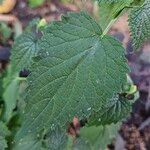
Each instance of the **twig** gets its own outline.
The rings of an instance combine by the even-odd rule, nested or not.
[[[12,23],[18,21],[18,19],[13,15],[8,15],[0,14],[0,22],[3,21],[3,22],[7,22]]]

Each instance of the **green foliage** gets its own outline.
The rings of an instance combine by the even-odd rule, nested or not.
[[[149,18],[148,20],[149,13],[149,9],[150,1],[148,0],[146,0],[144,3],[144,0],[129,0],[125,1],[119,0],[114,1],[96,0],[99,2],[100,8],[100,24],[103,30],[109,31],[108,30],[111,25],[118,17],[122,12],[126,12],[123,10],[128,10],[132,9],[129,16],[129,23],[131,30],[131,35],[133,42],[134,49],[138,49],[141,45],[142,43],[148,39],[149,39],[149,35],[150,35],[148,31],[150,30],[149,27]]]
[[[115,95],[110,100],[105,106],[104,106],[102,110],[99,110],[99,111],[95,113],[95,116],[90,118],[89,120],[89,124],[94,125],[104,124],[103,125],[109,124],[113,122],[116,123],[121,120],[125,118],[129,115],[129,113],[132,109],[132,105],[134,101],[129,101],[125,98],[117,94]]]
[[[32,62],[32,57],[36,56],[36,55],[39,50],[38,46],[39,44],[40,36],[41,38],[42,34],[37,28],[37,26],[39,22],[39,20],[33,20],[26,29],[24,33],[17,38],[15,42],[12,50],[11,63],[12,67],[11,65],[12,75],[13,75],[20,72],[21,70],[25,69],[29,69]]]
[[[54,128],[59,124],[64,130],[66,125],[70,122],[74,116],[78,116],[79,119],[87,118],[97,111],[102,110],[106,104],[110,101],[114,93],[118,93],[122,91],[122,85],[126,83],[126,73],[128,73],[128,69],[124,55],[124,49],[118,41],[109,36],[101,37],[101,29],[98,25],[88,14],[82,12],[80,13],[71,13],[67,16],[62,18],[62,22],[54,22],[47,27],[39,45],[40,49],[39,56],[35,58],[35,62],[32,67],[32,73],[28,80],[29,82],[26,99],[27,103],[26,110],[26,115],[24,123],[19,133],[19,137],[25,136],[29,132],[38,132],[44,128],[47,130]]]
[[[6,42],[10,37],[12,33],[12,30],[11,29],[6,23],[2,22],[0,24],[0,41],[1,39],[2,43],[6,43]]]
[[[107,145],[110,144],[111,144],[112,140],[116,137],[120,124],[121,123],[116,123],[118,124],[113,124],[105,126],[100,126],[94,127],[96,126],[86,127],[82,128],[80,132],[79,138],[75,139],[74,139],[66,134],[59,129],[61,128],[56,127],[56,129],[47,133],[44,137],[40,134],[34,135],[35,134],[30,134],[21,139],[20,142],[15,145],[13,149],[16,150],[25,150],[29,149],[36,150],[97,150],[102,149],[102,150],[106,149]]]
[[[82,145],[88,145],[86,150],[104,150],[106,149],[108,144],[112,144],[111,143],[116,136],[118,132],[119,126],[120,128],[120,123],[116,123],[118,124],[112,124],[104,126],[97,126],[85,127],[81,129],[80,137],[81,137],[78,141],[79,143],[81,139],[82,140],[82,144],[80,145],[84,146]],[[83,150],[85,149],[79,148],[79,150]],[[76,144],[76,146],[79,146],[79,144]],[[84,144],[83,143],[84,140]]]
[[[130,12],[129,23],[131,30],[131,34],[133,42],[134,48],[137,49],[141,46],[142,43],[149,39],[150,39],[150,20],[149,22],[150,18],[150,1],[148,0],[146,0],[144,4],[142,6],[132,9],[131,14]]]
[[[105,30],[109,23],[112,22],[112,24],[115,19],[116,21],[116,19],[124,9],[125,7],[129,7],[130,5],[133,1],[134,0],[125,0],[127,1],[123,1],[118,3],[101,3],[99,4],[100,10],[100,14],[99,12],[100,16],[100,25],[103,30]]]
[[[6,121],[7,121],[11,118],[13,110],[15,109],[18,96],[19,92],[18,94],[19,88],[19,82],[21,82],[17,79],[13,79],[15,80],[12,80],[10,84],[6,87],[5,86],[5,90],[3,94],[3,98],[5,101],[5,107],[3,119]]]
[[[116,2],[114,3],[124,2],[124,0],[96,0],[100,3],[113,3]]]
[[[7,142],[5,138],[7,137],[5,136],[9,136],[10,132],[9,131],[4,123],[0,121],[0,150],[5,150],[7,147]]]
[[[0,76],[0,90],[1,88],[0,93],[0,103],[2,101],[3,89],[3,82],[4,74],[1,73]]]
[[[29,6],[33,8],[36,7],[40,6],[41,5],[46,1],[44,0],[28,0],[29,4]]]
[[[0,96],[1,102],[4,102],[4,107],[0,108],[1,118],[5,123],[0,122],[0,149],[5,149],[8,142],[8,149],[17,150],[26,150],[30,149],[41,150],[93,150],[105,149],[115,136],[120,124],[119,122],[127,116],[131,110],[133,102],[137,99],[137,87],[132,83],[127,75],[129,70],[125,56],[125,51],[120,42],[111,37],[106,34],[112,23],[123,13],[125,9],[129,10],[132,8],[130,16],[130,25],[135,48],[138,48],[145,40],[149,39],[149,7],[150,1],[146,0],[143,5],[143,0],[129,0],[125,1],[119,0],[99,0],[100,12],[100,20],[98,25],[86,12],[76,13],[71,13],[62,17],[61,21],[55,21],[47,25],[45,19],[32,21],[21,36],[17,38],[12,50],[11,60],[11,64],[7,71],[5,78],[1,74],[0,81]],[[74,117],[78,117],[79,120],[86,119],[87,123],[86,127],[82,128],[80,132],[80,137],[76,139],[69,137],[66,132],[67,127]],[[27,78],[18,77],[19,72],[24,69],[29,69],[31,73],[22,88],[22,82]],[[28,1],[31,7],[39,6],[43,1]],[[136,97],[130,101],[127,98],[133,94]],[[6,124],[11,131],[11,136],[7,128]],[[23,89],[27,86],[26,90]]]

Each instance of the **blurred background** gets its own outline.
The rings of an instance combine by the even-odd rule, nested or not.
[[[132,42],[130,38],[130,35],[128,23],[128,14],[126,13],[118,19],[112,27],[109,32],[109,33],[121,42],[126,49],[126,56],[131,69],[130,75],[133,81],[137,86],[140,93],[140,96],[136,103],[134,104],[132,113],[131,114],[127,121],[123,122],[122,126],[119,132],[121,136],[117,140],[121,137],[122,141],[126,143],[126,147],[132,148],[136,150],[140,149],[144,149],[145,145],[150,150],[150,41],[148,41],[141,47],[139,51],[133,52]],[[36,18],[44,18],[48,22],[55,20],[60,20],[60,15],[68,13],[66,12],[72,11],[77,12],[81,10],[87,10],[99,23],[100,17],[100,9],[97,3],[91,0],[0,0],[0,72],[5,71],[6,67],[9,62],[9,60],[11,53],[11,48],[14,42],[15,38],[19,36],[30,21]],[[114,144],[110,145],[110,149],[114,149]]]

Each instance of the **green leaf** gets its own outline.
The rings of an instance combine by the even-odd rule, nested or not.
[[[115,94],[110,100],[103,108],[103,109],[95,113],[94,117],[89,119],[89,124],[92,125],[98,125],[102,124],[104,125],[112,123],[112,122],[117,123],[117,122],[123,120],[121,119],[125,119],[128,116],[132,109],[132,104],[136,101],[134,100],[130,101],[123,97],[124,96],[120,96],[117,94]]]
[[[2,101],[3,89],[4,91],[3,86],[3,82],[4,74],[0,73],[0,90],[1,88],[0,93],[0,101]]]
[[[130,4],[134,1],[132,0],[128,0],[124,1],[116,3],[104,3],[99,5],[100,9],[100,19],[99,19],[100,25],[104,31],[109,24],[110,23],[113,21],[115,21],[115,20],[120,14],[123,10],[124,8],[130,6]]]
[[[46,1],[44,0],[28,0],[30,8],[31,7],[37,7],[41,5]]]
[[[0,35],[1,33],[0,41],[1,39],[3,43],[6,43],[7,41],[10,37],[12,33],[12,30],[6,23],[2,22],[0,24]]]
[[[119,126],[120,128],[120,123],[116,123],[118,124],[113,124],[105,126],[101,126],[95,127],[96,126],[89,127],[85,127],[81,128],[80,135],[76,140],[68,136],[58,128],[57,128],[53,131],[52,131],[48,134],[45,137],[46,140],[44,140],[45,145],[46,149],[55,150],[98,150],[102,149],[102,150],[106,149],[107,145],[111,143],[112,141],[116,136],[118,132]]]
[[[128,73],[128,69],[124,54],[125,50],[119,42],[110,36],[101,37],[102,32],[100,27],[98,25],[88,14],[82,12],[80,13],[69,13],[66,17],[62,17],[62,21],[58,22],[54,22],[48,26],[40,43],[40,51],[37,58],[34,58],[35,62],[32,67],[33,69],[31,74],[28,79],[29,85],[26,98],[27,104],[25,114],[25,120],[23,126],[18,134],[17,138],[24,136],[30,132],[37,132],[44,128],[48,130],[55,128],[56,125],[60,125],[62,129],[65,129],[67,124],[71,121],[74,116],[76,116],[80,119],[87,118],[92,115],[96,111],[103,110],[104,106],[110,101],[114,93],[118,93],[121,92],[122,87],[126,82],[126,73]]]
[[[140,7],[139,7],[132,9],[132,10],[129,17],[129,22],[131,33],[133,44],[135,50],[139,48],[143,43],[144,42],[149,39],[150,39],[150,24],[149,26],[150,22],[150,1],[148,0],[146,0],[144,4]]]
[[[33,20],[26,29],[24,33],[17,38],[14,44],[12,51],[11,61],[12,69],[12,74],[15,74],[20,72],[23,68],[29,69],[32,62],[32,57],[36,56],[36,55],[39,50],[39,42],[41,35],[40,31],[37,30],[36,25],[38,24],[39,20]]]
[[[43,150],[45,149],[41,147],[44,147],[42,145],[42,141],[39,137],[39,135],[36,135],[36,136],[33,134],[29,134],[29,135],[24,137],[24,138],[21,139],[19,143],[15,143],[13,147],[13,150]]]
[[[3,118],[5,121],[9,121],[10,117],[11,119],[12,113],[13,111],[16,106],[17,100],[19,93],[19,85],[20,81],[16,78],[17,79],[12,80],[10,83],[5,89],[3,94],[3,98],[5,102],[5,110]]]
[[[60,128],[56,127],[56,129],[48,133],[45,137],[46,138],[44,142],[45,142],[46,148],[50,150],[66,150],[69,138],[68,137],[66,132],[66,134],[63,132],[61,132]]]
[[[16,107],[17,100],[19,93],[19,80],[16,79],[18,78],[13,77],[11,73],[11,69],[12,69],[10,65],[7,68],[7,72],[6,70],[5,75],[3,79],[2,85],[3,87],[2,98],[4,102],[4,109],[2,119],[6,122],[10,121],[9,120],[12,116],[13,109]]]
[[[79,137],[77,144],[74,146],[78,147],[81,146],[83,147],[82,148],[78,148],[79,150],[83,149],[81,150],[104,150],[106,149],[108,144],[112,144],[111,143],[116,136],[118,132],[119,126],[120,128],[120,123],[116,123],[118,124],[112,124],[104,126],[100,126],[94,127],[96,126],[89,127],[85,127],[81,129],[80,137],[82,138],[80,138]],[[80,139],[82,139],[81,140],[82,144],[79,144]],[[85,148],[83,148],[84,147],[85,145]]]
[[[5,137],[9,135],[10,133],[6,125],[1,121],[0,122],[0,136]]]
[[[5,150],[7,148],[7,144],[6,140],[2,137],[0,135],[0,150]]]
[[[15,143],[14,142],[13,150],[26,150],[30,149],[35,150],[66,150],[69,142],[71,143],[71,147],[72,145],[72,138],[70,142],[68,135],[67,137],[67,133],[62,132],[58,126],[56,129],[51,132],[48,132],[48,133],[44,135],[40,134],[30,134],[21,139],[20,140],[19,142]]]
[[[120,2],[124,2],[124,0],[96,0],[100,3],[115,3],[113,2],[117,3]]]
[[[115,123],[124,119],[129,115],[132,110],[132,106],[135,101],[139,98],[139,94],[136,87],[133,83],[132,79],[127,75],[127,81],[123,88],[122,93],[118,94],[114,94],[113,96],[107,104],[102,107],[105,109],[98,111],[100,112],[95,112],[94,117],[90,118],[89,117],[88,124],[91,125],[97,125],[97,126],[102,124],[104,125],[112,123],[112,122]],[[127,94],[133,94],[133,99],[128,100],[125,95],[129,95]]]
[[[72,145],[72,150],[95,150],[97,149],[93,149],[93,148],[90,142],[86,139],[82,137],[78,137],[80,138],[77,138],[73,146]]]
[[[6,138],[6,135],[7,137],[10,133],[8,129],[4,123],[0,121],[0,150],[5,150],[7,147],[7,142],[5,138]]]

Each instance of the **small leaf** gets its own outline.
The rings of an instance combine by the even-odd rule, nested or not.
[[[98,127],[93,126],[89,127],[85,127],[81,129],[80,138],[81,136],[82,141],[85,141],[84,143],[82,142],[82,147],[87,145],[88,150],[104,150],[106,149],[108,144],[112,144],[111,143],[116,136],[118,132],[119,126],[120,128],[120,123],[116,123],[118,124],[112,124],[104,126],[96,126]],[[76,145],[77,147],[78,145],[79,141]],[[86,150],[86,148],[81,149],[84,150]]]
[[[19,93],[19,85],[20,81],[16,79],[15,79],[11,81],[9,85],[5,88],[3,95],[3,98],[5,102],[5,110],[3,118],[5,121],[9,121],[9,120],[11,117],[13,111],[16,106],[17,100]]]
[[[99,18],[100,25],[104,31],[108,25],[111,21],[116,19],[118,17],[125,7],[130,6],[130,4],[134,1],[132,0],[127,0],[125,1],[124,1],[116,3],[102,3],[101,5],[101,2],[99,6],[100,8],[100,14],[99,12],[100,16],[100,20]]]
[[[72,138],[71,140],[71,141],[70,141],[68,136],[67,137],[67,133],[62,132],[59,127],[55,127],[57,128],[51,132],[46,133],[45,135],[39,134],[29,134],[23,138],[22,138],[17,142],[18,143],[14,142],[13,150],[26,150],[30,149],[35,150],[66,150],[68,145],[68,143],[69,141],[72,147]]]
[[[39,20],[33,20],[26,29],[24,33],[17,38],[14,44],[12,51],[11,61],[12,67],[12,74],[18,73],[22,70],[25,69],[29,69],[32,62],[32,57],[36,56],[36,55],[39,50],[39,42],[41,35],[40,31],[36,30],[37,29],[36,25],[38,24]]]
[[[4,89],[3,88],[3,82],[4,74],[0,73],[0,90],[1,88],[0,93],[0,101],[2,101],[2,97]]]
[[[28,79],[29,85],[26,98],[27,104],[25,114],[25,121],[17,137],[21,137],[26,135],[30,132],[36,133],[43,129],[49,130],[54,129],[56,125],[59,125],[64,131],[67,124],[71,122],[72,118],[76,116],[80,119],[87,118],[92,115],[93,112],[101,110],[102,111],[104,106],[110,101],[114,93],[120,93],[124,84],[126,83],[126,73],[128,73],[128,68],[124,54],[125,51],[121,44],[116,40],[109,36],[101,37],[102,31],[98,24],[87,14],[83,12],[79,13],[69,13],[66,17],[62,17],[62,21],[58,22],[54,22],[47,27],[40,43],[40,50],[38,58],[32,67],[33,69],[31,74]]]
[[[0,33],[1,35],[0,40],[4,43],[8,42],[7,41],[10,37],[12,33],[12,30],[11,29],[6,23],[2,22],[0,24]]]
[[[7,147],[7,142],[5,138],[6,138],[6,136],[10,135],[10,133],[7,127],[4,123],[0,121],[0,150],[5,150]]]
[[[0,122],[0,136],[5,137],[9,135],[10,133],[6,125],[1,121]]]
[[[144,4],[140,7],[132,9],[132,10],[129,17],[129,22],[131,33],[133,44],[135,50],[139,48],[143,43],[144,42],[149,39],[150,39],[150,24],[149,26],[150,22],[150,1],[148,0],[146,0]]]

